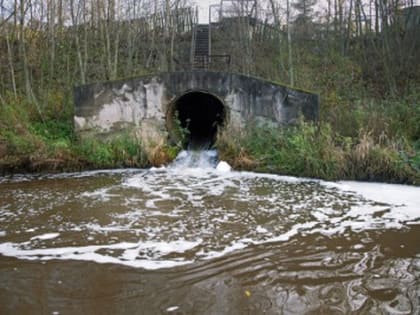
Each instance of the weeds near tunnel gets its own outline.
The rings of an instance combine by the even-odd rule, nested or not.
[[[127,134],[123,134],[111,141],[102,141],[98,139],[90,138],[78,139],[74,133],[72,123],[72,112],[65,112],[59,117],[53,109],[50,116],[45,116],[42,121],[35,113],[34,104],[14,100],[14,98],[5,98],[6,105],[0,106],[0,172],[9,173],[27,171],[31,172],[46,171],[71,171],[84,169],[126,167],[144,167],[150,165],[139,141]]]
[[[190,132],[188,128],[189,122],[188,120],[185,127],[183,127],[179,117],[179,111],[175,110],[173,118],[173,124],[171,130],[175,141],[174,146],[179,149],[177,153],[188,145],[188,141],[190,136]]]
[[[403,97],[390,97],[385,100],[366,99],[360,98],[352,103],[336,93],[331,93],[323,99],[324,112],[318,124],[302,122],[298,126],[279,129],[268,126],[247,126],[246,131],[226,130],[218,134],[216,144],[220,158],[231,164],[235,169],[275,173],[329,179],[351,179],[420,184],[420,131],[418,122],[420,118],[419,89],[414,87]],[[0,107],[0,172],[68,171],[85,169],[127,167],[146,167],[152,164],[160,165],[162,161],[168,162],[174,159],[179,151],[185,147],[189,134],[188,128],[182,128],[179,120],[174,121],[182,140],[172,144],[156,146],[156,160],[151,159],[144,151],[141,143],[128,135],[124,135],[112,141],[101,141],[97,139],[88,138],[81,140],[74,135],[72,124],[72,112],[68,111],[59,115],[58,107],[49,109],[48,102],[44,107],[45,111],[52,113],[40,119],[34,104],[18,98],[4,96],[4,103]]]
[[[147,153],[147,158],[150,165],[157,167],[168,164],[176,158],[181,149],[179,146],[161,143],[156,145]]]
[[[80,139],[75,149],[80,160],[94,168],[134,167],[143,167],[149,164],[147,156],[140,141],[128,134],[125,133],[109,141],[103,141],[93,138]]]
[[[231,134],[222,134],[218,139],[217,145],[220,157],[230,163],[236,168],[247,170],[251,169],[263,172],[277,173],[287,175],[300,176],[330,180],[345,179],[420,184],[420,174],[411,160],[401,154],[402,144],[395,140],[389,139],[375,139],[372,132],[361,131],[357,138],[344,137],[334,131],[328,123],[314,123],[300,122],[299,126],[287,127],[281,129],[266,125],[253,126],[243,133]]]
[[[216,145],[220,159],[225,160],[238,170],[247,170],[328,179],[353,179],[420,184],[420,145],[418,139],[418,124],[419,114],[415,96],[411,94],[402,99],[389,99],[386,104],[360,103],[355,110],[342,112],[352,123],[354,130],[347,129],[347,125],[339,126],[331,124],[326,116],[319,124],[302,122],[297,126],[280,129],[267,126],[251,126],[244,131],[226,129],[218,133]],[[127,167],[146,167],[152,164],[158,165],[172,161],[187,142],[189,129],[182,127],[179,121],[175,120],[176,127],[182,137],[182,141],[171,145],[155,146],[155,160],[146,154],[140,142],[136,139],[124,134],[111,141],[103,141],[93,138],[79,139],[73,134],[71,113],[60,117],[45,117],[44,121],[37,119],[31,103],[16,104],[11,101],[5,106],[0,106],[0,168],[1,172],[42,171],[67,171],[85,169]]]

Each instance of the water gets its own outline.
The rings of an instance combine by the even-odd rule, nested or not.
[[[181,170],[191,168],[206,169],[210,168],[211,169],[216,167],[218,156],[216,150],[185,150],[180,152],[175,160],[170,167],[173,169],[177,169]]]
[[[54,175],[17,176],[13,178],[0,178],[0,314],[7,314],[237,314],[420,314],[420,187],[346,182],[334,183],[264,174],[232,172],[223,164],[216,168],[217,154],[213,151],[199,152],[184,152],[171,167],[145,170],[100,171]]]

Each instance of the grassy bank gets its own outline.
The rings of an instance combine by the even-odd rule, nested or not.
[[[217,145],[221,159],[226,160],[236,169],[251,170],[289,175],[335,180],[342,179],[399,183],[420,184],[420,124],[419,90],[414,90],[403,98],[389,98],[381,101],[369,100],[354,102],[351,109],[338,111],[330,110],[319,123],[300,122],[298,125],[280,129],[267,126],[254,126],[241,133],[226,131],[219,136]]]
[[[62,112],[57,108],[54,101],[50,99],[45,105],[43,109],[44,114],[42,118],[38,113],[36,104],[13,98],[9,98],[0,108],[0,172],[4,174],[18,172],[40,172],[45,171],[54,172],[90,169],[132,167],[148,167],[150,163],[143,150],[140,141],[127,135],[123,135],[111,141],[100,141],[96,139],[78,139],[73,130],[72,116],[71,105],[62,103]],[[57,102],[63,102],[60,96]]]
[[[299,86],[319,91],[321,96],[320,121],[316,123],[301,123],[297,126],[279,129],[266,126],[250,126],[241,135],[226,129],[218,138],[217,146],[221,159],[226,160],[236,169],[241,169],[315,178],[365,180],[401,183],[420,184],[420,88],[416,81],[400,89],[398,93],[389,95],[381,90],[382,84],[369,82],[363,76],[356,62],[337,55],[326,64],[308,54],[301,54],[308,60],[298,66]],[[168,163],[175,157],[179,148],[161,144],[146,153],[140,140],[124,134],[111,141],[100,141],[96,139],[78,139],[73,130],[73,114],[72,91],[66,86],[58,85],[31,102],[23,93],[2,95],[0,101],[0,174],[19,172],[54,172],[104,168],[143,167]]]
[[[380,101],[373,99],[348,103],[351,109],[341,110],[345,101],[341,101],[340,110],[332,108],[325,112],[321,121],[316,123],[301,122],[297,125],[281,129],[268,126],[253,126],[240,133],[226,130],[219,135],[217,145],[221,159],[227,161],[236,169],[318,178],[330,180],[345,179],[420,184],[420,146],[419,135],[420,107],[418,103],[420,92],[414,89],[403,98],[390,98]],[[71,104],[61,104],[63,98],[59,97],[50,99],[43,108],[44,117],[39,116],[36,104],[10,98],[6,104],[0,107],[0,173],[29,172],[55,172],[105,168],[146,167],[168,163],[175,157],[178,149],[166,146],[157,146],[153,151],[146,154],[140,141],[126,134],[110,141],[101,141],[97,139],[78,139],[73,130],[72,117]],[[331,99],[323,102],[331,105]]]
[[[227,29],[215,28],[212,37],[212,54],[229,55],[233,57],[227,68],[222,61],[214,70],[230,71],[263,78],[273,82],[288,83],[296,88],[318,92],[320,96],[320,121],[315,124],[301,122],[299,126],[277,129],[266,126],[247,126],[246,133],[238,134],[226,130],[219,136],[217,145],[222,159],[228,161],[234,168],[329,179],[356,179],[419,184],[420,161],[420,64],[416,55],[420,44],[415,27],[401,32],[401,23],[392,23],[383,29],[355,28],[358,24],[348,22],[338,27],[336,19],[325,19],[322,25],[316,23],[305,29],[295,28],[288,34],[272,25],[268,27],[245,27],[245,23],[231,24]],[[5,20],[0,23],[0,166],[0,173],[52,171],[58,172],[100,168],[143,167],[168,163],[180,149],[161,143],[145,152],[141,140],[126,134],[108,142],[95,139],[78,139],[73,130],[73,86],[89,83],[120,79],[165,71],[182,70],[190,58],[191,30],[183,27],[156,27],[156,15],[139,19],[128,19],[128,24],[118,19],[95,17],[86,10],[79,13],[88,19],[82,24],[78,21],[59,25],[39,23],[32,10],[19,10],[26,18]],[[381,16],[378,26],[395,20],[389,16]],[[186,8],[181,16],[190,16],[194,10]],[[177,18],[180,12],[172,12]]]
[[[220,158],[231,164],[235,169],[248,170],[331,180],[356,180],[398,183],[420,184],[420,147],[412,147],[404,141],[400,142],[388,139],[376,139],[371,132],[362,131],[357,138],[343,137],[335,133],[327,123],[318,125],[306,123],[301,123],[301,125],[282,129],[277,129],[267,126],[254,127],[242,134],[234,136],[224,133],[219,137],[218,144]]]

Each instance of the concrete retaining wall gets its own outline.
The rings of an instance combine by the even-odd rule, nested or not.
[[[308,120],[318,120],[318,95],[293,89],[266,81],[238,74],[202,71],[192,71],[190,72],[175,72],[111,82],[99,83],[76,87],[74,92],[75,114],[74,119],[76,132],[82,136],[88,135],[101,137],[111,137],[115,134],[122,132],[129,132],[138,137],[146,143],[159,143],[167,141],[169,131],[167,121],[167,114],[171,112],[171,106],[178,97],[190,91],[203,91],[213,95],[222,101],[225,107],[226,116],[225,127],[238,129],[246,127],[250,122],[271,122],[280,126],[296,122],[301,113]]]

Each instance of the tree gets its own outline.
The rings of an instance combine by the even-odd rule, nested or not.
[[[314,7],[318,0],[297,0],[296,2],[289,4],[293,8],[297,11],[296,17],[295,17],[293,25],[294,31],[295,33],[303,38],[309,38],[312,33],[312,29],[314,14]]]

